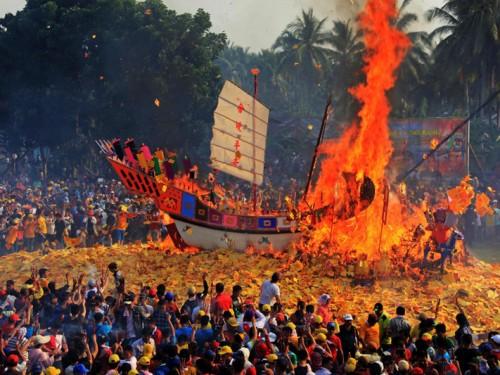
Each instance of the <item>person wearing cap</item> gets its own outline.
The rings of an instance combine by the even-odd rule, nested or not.
[[[11,336],[19,325],[21,320],[20,316],[16,313],[12,313],[1,327],[1,332],[2,336],[7,337]]]
[[[36,369],[41,369],[42,371],[49,367],[53,365],[53,358],[43,347],[50,342],[50,336],[45,336],[37,335],[32,338],[33,347],[29,350],[28,355],[28,372],[31,373]]]
[[[403,359],[397,363],[397,367],[398,371],[397,370],[398,375],[408,375],[410,371],[410,366],[409,362]]]
[[[119,374],[118,369],[120,362],[120,358],[118,354],[112,354],[108,359],[106,375],[117,375]]]
[[[241,332],[241,327],[240,323],[235,317],[231,315],[226,319],[224,319],[224,324],[222,328],[222,332],[223,336],[226,340],[230,342],[233,341],[235,334]]]
[[[330,311],[329,306],[331,299],[330,295],[325,293],[318,298],[318,305],[316,310],[316,314],[321,317],[323,322],[327,323],[331,321],[332,321],[332,314]]]
[[[142,332],[141,338],[138,339],[131,344],[134,354],[137,358],[143,356],[145,343],[146,344],[151,344],[153,348],[153,355],[156,354],[156,347],[154,339],[152,337],[152,333],[150,329],[146,328],[144,328]]]
[[[347,360],[344,368],[346,373],[349,374],[354,373],[356,369],[357,364],[357,360],[355,358],[351,357],[347,359]]]
[[[176,318],[176,317],[179,313],[179,309],[176,302],[175,295],[173,292],[169,291],[165,294],[165,299],[166,305],[165,305],[167,313],[168,311],[174,322],[175,322]]]
[[[267,304],[272,306],[276,303],[281,303],[280,296],[280,288],[278,284],[281,277],[280,273],[276,272],[272,275],[270,280],[265,280],[261,286],[260,290],[259,303],[259,309],[261,309],[262,305]]]
[[[500,361],[500,334],[496,333],[489,335],[490,337],[490,342],[493,346],[491,353],[497,360],[498,361]]]
[[[196,320],[195,311],[196,313],[200,310],[204,303],[205,299],[208,294],[209,290],[208,282],[206,280],[207,274],[203,272],[202,279],[203,287],[203,291],[199,293],[196,292],[196,288],[194,286],[190,286],[187,291],[187,299],[182,306],[180,310],[182,314],[187,314],[193,324]]]
[[[355,356],[358,350],[359,340],[359,334],[357,328],[353,324],[353,318],[351,314],[345,314],[343,317],[344,323],[340,327],[338,335],[342,343],[342,348],[345,355]]]
[[[137,362],[137,371],[139,371],[139,374],[150,375],[151,375],[151,372],[149,371],[149,367],[151,364],[151,359],[150,357],[142,356]]]
[[[436,351],[432,344],[433,344],[432,339],[432,335],[427,332],[422,334],[420,340],[423,344],[420,346],[423,348],[425,347],[427,353],[429,358],[434,361],[436,355]]]
[[[342,347],[342,343],[338,335],[336,334],[339,329],[338,328],[337,323],[333,322],[329,322],[327,325],[327,332],[326,334],[331,354],[333,361],[342,364],[344,360],[344,356]]]
[[[19,362],[20,360],[18,355],[14,354],[11,354],[7,356],[5,363],[7,370],[2,374],[7,375],[5,374],[12,375],[17,375],[21,373],[18,368]]]
[[[221,367],[226,367],[226,368],[230,367],[230,362],[231,364],[233,352],[230,346],[226,345],[221,347],[220,347],[217,353],[220,359]]]
[[[374,312],[377,316],[378,320],[380,335],[380,344],[384,350],[389,349],[391,344],[391,339],[389,331],[390,317],[388,313],[384,309],[383,304],[379,302],[374,305]]]
[[[72,371],[73,375],[85,375],[90,372],[90,370],[86,368],[84,364],[80,363],[79,363],[74,366],[73,365]]]
[[[48,366],[43,372],[44,375],[59,375],[61,372],[61,370],[53,366]]]
[[[275,320],[273,319],[272,323],[271,320],[272,319],[271,312],[271,306],[266,304],[262,306],[261,312],[264,317],[264,321],[263,319],[264,324],[263,327],[267,330],[269,331],[270,329],[270,323],[276,324]]]

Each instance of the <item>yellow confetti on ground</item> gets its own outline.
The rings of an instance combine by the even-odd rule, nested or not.
[[[90,277],[98,277],[101,269],[114,261],[118,263],[126,278],[127,288],[136,292],[140,285],[157,285],[164,282],[183,302],[188,287],[193,285],[201,289],[201,275],[207,271],[209,282],[224,282],[228,291],[236,282],[243,287],[244,296],[257,299],[261,282],[275,271],[281,271],[284,279],[281,283],[282,296],[288,312],[292,311],[298,299],[303,299],[307,303],[315,303],[319,294],[328,293],[333,297],[332,310],[339,317],[346,313],[354,314],[363,320],[376,302],[382,302],[389,313],[393,314],[397,305],[402,304],[407,308],[409,319],[414,320],[421,311],[433,317],[437,299],[442,298],[437,321],[445,322],[450,329],[456,329],[454,318],[458,310],[455,304],[455,296],[459,293],[461,303],[475,331],[482,332],[500,328],[500,301],[498,297],[500,281],[500,265],[486,263],[472,258],[468,265],[454,264],[441,279],[431,279],[424,284],[409,278],[396,277],[379,280],[371,287],[351,286],[351,278],[332,278],[327,266],[327,259],[317,259],[311,264],[268,256],[235,252],[230,250],[202,251],[196,254],[176,254],[170,255],[149,245],[131,245],[123,247],[55,250],[42,257],[39,252],[32,253],[20,252],[2,257],[0,281],[3,285],[7,279],[14,279],[19,287],[30,275],[31,266],[49,268],[49,279],[54,279],[60,284],[64,282],[65,272],[70,272],[76,277],[78,272]]]

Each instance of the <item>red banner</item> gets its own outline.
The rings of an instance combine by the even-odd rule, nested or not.
[[[460,118],[432,118],[430,119],[415,119],[391,120],[390,129],[394,149],[391,166],[398,174],[403,173],[412,167],[422,158],[429,154],[431,150],[459,124],[464,120]],[[456,133],[431,156],[417,171],[419,178],[426,179],[441,178],[454,180],[462,178],[466,173],[466,152],[467,126],[464,126]]]

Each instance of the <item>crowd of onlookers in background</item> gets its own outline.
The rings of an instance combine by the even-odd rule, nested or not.
[[[46,187],[34,187],[21,180],[0,185],[0,248],[3,252],[43,250],[50,248],[59,249],[69,246],[92,246],[97,244],[110,245],[117,243],[152,240],[156,240],[166,235],[165,229],[166,219],[155,207],[153,202],[145,198],[130,196],[119,182],[112,180],[106,181],[102,179],[90,181],[83,180],[50,181]]]
[[[0,251],[9,253],[23,249],[31,251],[35,250],[60,249],[69,246],[92,246],[97,244],[110,245],[131,242],[164,239],[167,235],[168,216],[157,210],[153,201],[143,197],[130,195],[119,181],[99,179],[74,179],[51,181],[44,185],[31,183],[26,177],[0,183]],[[500,238],[500,210],[497,199],[497,192],[491,191],[491,204],[494,214],[481,217],[475,212],[472,206],[460,219],[459,226],[469,244],[473,242]],[[426,186],[416,184],[407,186],[406,193],[407,199],[418,203],[425,199],[430,206],[446,199],[446,188]],[[277,200],[279,207],[283,207],[285,195],[283,189],[271,190],[261,194],[263,209],[271,206],[270,201]],[[297,191],[297,181],[292,181],[293,191]],[[224,203],[225,199],[220,199],[220,204]],[[233,192],[238,189],[226,189]]]

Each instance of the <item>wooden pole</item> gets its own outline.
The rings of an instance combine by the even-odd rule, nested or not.
[[[327,102],[323,115],[322,120],[321,126],[314,152],[309,171],[308,173],[306,185],[304,190],[304,194],[302,198],[304,202],[307,202],[307,195],[312,181],[312,177],[315,167],[317,160],[319,148],[322,142],[324,135],[330,111],[331,103],[332,99],[329,95]]]
[[[257,189],[256,178],[255,147],[255,113],[256,103],[258,88],[258,82],[257,78],[260,72],[260,70],[256,68],[252,68],[251,72],[253,76],[254,89],[253,96],[252,122],[252,126],[253,148],[253,182],[252,186],[253,200],[253,209],[254,213],[257,213]]]

